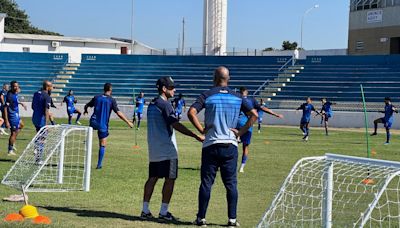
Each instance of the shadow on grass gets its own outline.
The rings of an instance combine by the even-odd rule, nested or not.
[[[8,159],[0,159],[0,162],[7,162],[14,163],[15,161],[16,160]]]
[[[82,217],[97,218],[105,218],[120,219],[130,221],[155,222],[153,223],[167,224],[180,225],[185,226],[192,225],[192,222],[179,221],[175,222],[167,222],[161,221],[156,218],[150,219],[142,219],[141,217],[137,216],[123,214],[112,212],[103,211],[99,211],[83,209],[78,209],[66,207],[61,207],[43,206],[39,206],[37,207],[42,208],[51,211],[56,211],[70,213],[74,213],[78,216]]]
[[[181,170],[196,171],[200,171],[201,169],[200,168],[186,167],[180,167],[177,169]]]

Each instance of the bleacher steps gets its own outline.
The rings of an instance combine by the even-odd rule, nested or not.
[[[278,74],[278,77],[295,77],[296,75],[297,74],[293,74],[281,73],[283,74]]]
[[[56,78],[59,79],[71,79],[72,77],[73,76],[69,75],[59,74],[61,75],[57,75]]]
[[[66,66],[69,67],[75,67],[76,68],[80,67],[80,63],[67,63]]]
[[[296,73],[294,74],[300,73],[300,70],[296,69],[290,69],[283,71],[286,73]]]
[[[75,71],[79,68],[75,67],[64,67],[63,70],[68,71]]]
[[[52,93],[51,96],[52,98],[56,98],[60,96],[60,94],[58,93]]]
[[[69,80],[61,79],[58,79],[54,80],[55,85],[56,84],[63,83],[69,83]]]
[[[55,92],[57,92],[52,94],[52,98],[56,98],[60,96],[61,95],[59,94],[64,92],[64,88],[66,88],[71,78],[72,80],[73,76],[80,66],[80,64],[78,63],[67,63],[63,68],[63,70],[59,72],[53,81],[54,87],[53,91]]]
[[[51,91],[54,92],[59,93],[63,92],[63,89],[57,88],[55,88]]]

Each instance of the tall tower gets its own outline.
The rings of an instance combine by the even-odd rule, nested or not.
[[[204,10],[203,47],[203,55],[226,55],[227,33],[227,0],[204,0]]]

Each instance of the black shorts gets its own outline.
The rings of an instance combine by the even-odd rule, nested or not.
[[[149,177],[165,178],[172,179],[177,179],[178,173],[178,160],[176,159],[171,159],[173,160],[168,160],[157,162],[150,162],[149,165]]]

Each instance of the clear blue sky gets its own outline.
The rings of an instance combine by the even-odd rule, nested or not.
[[[304,48],[311,49],[346,48],[347,44],[349,0],[228,0],[228,46],[240,48],[262,48],[269,47],[280,48],[283,40],[300,41],[300,23],[303,13],[315,4],[319,4],[320,8],[313,11],[306,17],[304,25]],[[121,37],[130,38],[130,28],[131,0],[17,0],[16,2],[29,14],[33,25],[45,29],[58,32],[68,36],[100,37],[104,38],[113,37]],[[186,47],[202,47],[203,0],[134,0],[135,4],[134,29],[135,39],[157,48],[176,48],[178,41],[178,35],[181,31],[181,21],[184,16],[186,20]]]

